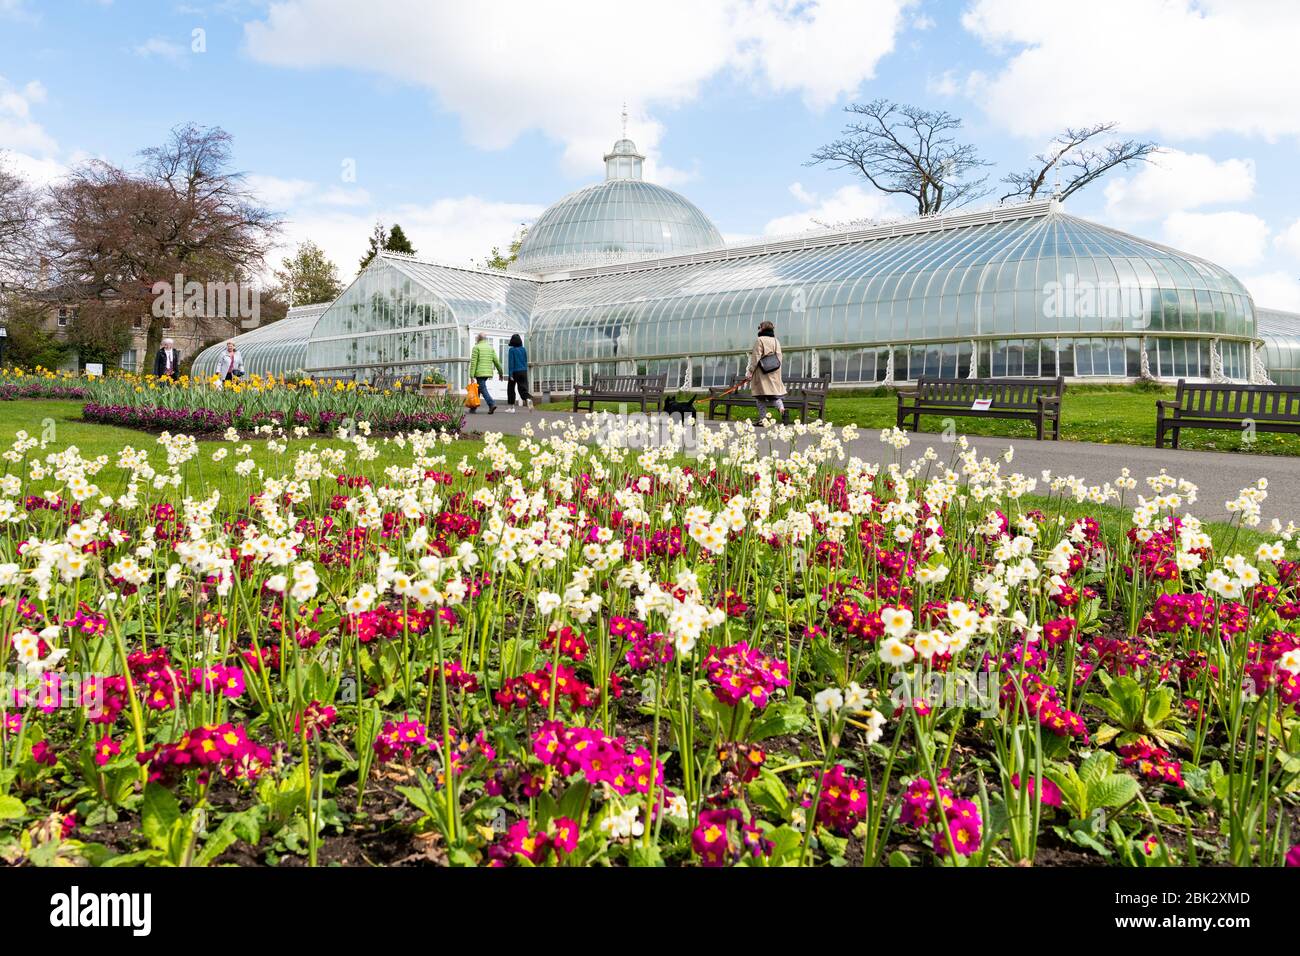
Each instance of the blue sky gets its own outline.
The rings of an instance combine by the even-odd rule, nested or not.
[[[310,237],[322,245],[350,279],[373,221],[401,222],[421,253],[449,263],[479,258],[559,197],[601,176],[601,154],[620,133],[620,104],[628,103],[630,136],[650,155],[646,176],[690,196],[731,240],[907,211],[844,172],[803,167],[807,154],[839,132],[845,103],[880,96],[954,112],[997,176],[1025,164],[1063,126],[1117,119],[1125,134],[1154,139],[1167,148],[1155,165],[1115,175],[1070,199],[1069,211],[1213,259],[1243,278],[1259,304],[1300,310],[1300,191],[1294,173],[1300,152],[1300,71],[1293,67],[1300,5],[1283,0],[1094,0],[1086,5],[1035,0],[672,0],[630,6],[584,0],[474,3],[425,0],[0,0],[0,149],[20,172],[46,183],[91,156],[126,165],[179,122],[221,126],[233,135],[237,165],[286,221],[285,244]]]

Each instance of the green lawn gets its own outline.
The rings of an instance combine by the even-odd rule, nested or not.
[[[113,465],[120,450],[126,446],[149,451],[152,464],[161,471],[167,460],[156,436],[142,431],[82,421],[80,401],[19,400],[0,402],[0,451],[9,448],[20,429],[48,444],[42,455],[75,445],[87,460],[107,454],[111,465],[96,477],[96,483],[107,493],[117,494],[121,490],[120,473]],[[224,497],[243,492],[246,483],[233,474],[234,449],[247,442],[252,448],[248,456],[270,477],[292,473],[296,451],[310,447],[350,447],[348,442],[326,438],[290,439],[286,450],[278,454],[270,449],[265,438],[252,438],[241,434],[241,441],[232,443],[219,439],[201,441],[201,453],[188,464],[184,474],[187,493],[204,494],[212,487],[220,488]],[[388,444],[376,461],[363,463],[349,458],[349,473],[382,474],[383,468],[393,464],[408,464],[412,453]],[[450,465],[482,448],[480,440],[458,440],[444,446]],[[220,448],[229,449],[229,455],[221,463],[213,463],[212,454]],[[382,445],[385,438],[376,435],[370,443]],[[29,457],[37,457],[37,452],[28,452]]]
[[[1068,386],[1063,403],[1061,440],[1155,446],[1156,399],[1173,399],[1174,389],[1149,390],[1126,386]],[[833,393],[827,400],[827,419],[838,425],[853,423],[867,429],[877,430],[895,425],[897,402],[894,393],[879,389],[880,394],[860,393]],[[1244,441],[1242,432],[1190,430],[1183,433],[1182,448],[1284,455],[1300,455],[1300,436],[1257,434],[1253,443]],[[1034,438],[1032,423],[997,419],[957,418],[954,426],[960,434]],[[940,432],[946,427],[942,416],[921,416],[922,430]],[[570,403],[557,402],[542,407],[553,409],[571,409]],[[751,410],[733,410],[733,417],[753,417]],[[597,403],[599,407],[616,412],[619,407],[616,403]],[[707,411],[707,399],[701,398],[697,405],[702,415]]]
[[[166,460],[154,434],[80,421],[81,403],[74,401],[22,400],[0,403],[0,451],[8,447],[19,430],[48,441],[46,453],[75,445],[86,459],[106,454],[113,462],[124,446],[148,450],[156,467],[162,469]],[[200,442],[202,452],[186,466],[183,494],[206,495],[214,486],[222,491],[223,499],[238,500],[256,485],[233,475],[233,449],[246,442],[253,447],[250,456],[267,475],[277,477],[292,473],[296,452],[309,447],[347,447],[346,441],[316,438],[288,440],[288,449],[279,454],[270,450],[265,439],[244,439],[236,443],[214,440]],[[1081,517],[1093,516],[1108,530],[1127,528],[1131,513],[1128,508],[1067,503],[1032,495],[1024,500],[1026,507],[1038,507],[1053,517],[1060,513],[1068,524]],[[386,466],[410,463],[412,453],[376,437],[371,443],[383,446],[378,460],[363,463],[351,454],[346,469],[349,474],[363,473],[380,480]],[[1220,523],[1207,525],[1217,549],[1253,550],[1266,536]],[[480,439],[454,441],[444,446],[448,468],[467,455],[473,463],[482,444]],[[122,491],[121,473],[111,465],[94,479],[104,492],[116,495]],[[860,397],[835,397],[831,404],[853,407],[853,403],[880,405],[885,399]],[[230,449],[230,456],[218,465],[211,456],[218,448]],[[504,442],[517,452],[519,439],[506,435]],[[491,430],[486,423],[469,420],[477,429]],[[1111,396],[1103,394],[1086,396],[1099,401]],[[681,464],[693,464],[684,458]]]

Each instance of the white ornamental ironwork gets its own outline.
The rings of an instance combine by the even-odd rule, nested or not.
[[[1263,343],[1255,340],[1251,345],[1251,359],[1250,384],[1268,385],[1275,384],[1268,373],[1267,366],[1262,356],[1263,348]]]

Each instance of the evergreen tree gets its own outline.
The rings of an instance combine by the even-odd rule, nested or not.
[[[377,222],[369,238],[367,250],[360,263],[359,270],[364,270],[380,250],[414,255],[416,251],[400,226],[396,223],[389,231],[382,223]]]

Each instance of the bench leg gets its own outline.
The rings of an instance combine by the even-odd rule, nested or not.
[[[1172,429],[1173,438],[1172,443],[1172,448],[1178,451],[1180,444],[1180,428],[1176,424]]]
[[[1044,438],[1044,418],[1041,411],[1036,421],[1036,440],[1041,442]]]
[[[1060,441],[1060,432],[1061,422],[1059,410],[1053,421],[1053,441]]]

